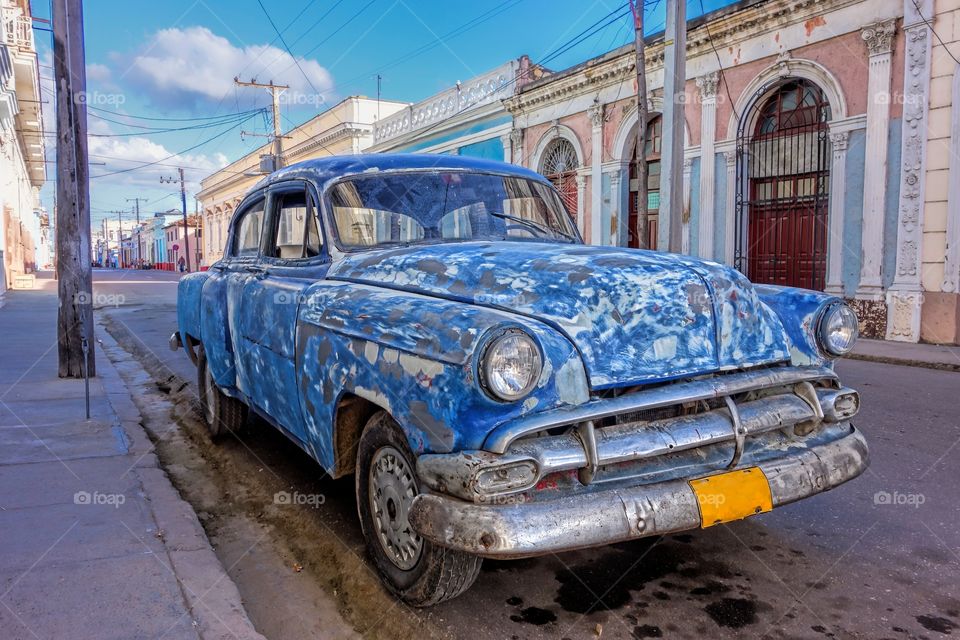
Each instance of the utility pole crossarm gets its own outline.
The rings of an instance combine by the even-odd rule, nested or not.
[[[284,137],[282,133],[280,122],[280,94],[284,91],[290,88],[289,85],[274,84],[271,80],[269,83],[261,83],[252,78],[250,81],[241,81],[239,77],[235,77],[234,81],[237,86],[261,88],[267,89],[271,93],[272,107],[273,131],[272,137],[274,144],[274,169],[280,169],[283,165],[283,161],[282,157],[283,151],[282,141]]]

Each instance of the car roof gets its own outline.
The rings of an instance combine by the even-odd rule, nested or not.
[[[491,160],[452,155],[419,153],[401,154],[370,154],[331,156],[303,161],[283,168],[263,178],[253,189],[256,190],[284,180],[299,178],[312,180],[321,185],[338,178],[370,172],[425,169],[431,169],[488,172],[503,174],[546,182],[545,178],[536,172],[516,165]]]

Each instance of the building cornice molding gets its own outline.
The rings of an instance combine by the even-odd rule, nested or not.
[[[813,16],[835,11],[859,3],[864,0],[771,0],[728,14],[706,24],[690,29],[687,38],[687,60],[713,53],[713,48],[735,47],[746,40],[795,24],[801,24]],[[502,100],[511,115],[517,116],[537,108],[589,91],[596,91],[626,79],[636,67],[634,49],[630,45],[585,63],[568,74],[562,72],[533,83],[518,94]],[[645,61],[648,77],[663,67],[664,45],[661,41],[648,44],[645,51]]]

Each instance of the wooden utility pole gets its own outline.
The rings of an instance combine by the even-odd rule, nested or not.
[[[686,45],[686,9],[684,0],[667,0],[664,63],[664,101],[661,172],[659,245],[671,252],[678,253],[682,251],[683,183],[685,89],[686,73],[685,67]]]
[[[184,247],[185,265],[187,273],[191,271],[191,264],[189,242],[189,229],[187,211],[185,185],[184,172],[183,168],[178,168],[180,189],[182,204],[182,211],[184,235]],[[160,177],[161,183],[172,183],[178,180],[175,178]]]
[[[636,143],[637,208],[637,220],[636,227],[633,231],[636,235],[639,248],[648,248],[648,206],[648,169],[645,155],[646,149],[646,136],[648,116],[647,109],[647,91],[645,66],[644,17],[644,7],[643,0],[629,0],[634,22],[638,116],[637,121],[638,125]]]
[[[82,0],[52,0],[55,97],[57,125],[56,238],[56,271],[58,283],[58,373],[60,377],[81,378],[95,375],[89,194],[85,63]]]
[[[259,83],[254,79],[247,81],[240,81],[238,77],[234,77],[234,81],[236,85],[240,86],[264,88],[270,91],[272,100],[273,135],[274,149],[274,171],[283,167],[283,150],[282,143],[283,137],[280,124],[280,103],[279,98],[281,93],[290,87],[286,85],[273,84],[272,80],[268,83]]]

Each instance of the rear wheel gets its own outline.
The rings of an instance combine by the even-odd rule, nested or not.
[[[198,384],[201,408],[208,431],[212,439],[216,439],[228,432],[238,433],[246,423],[247,415],[247,407],[243,402],[225,395],[216,384],[212,376],[202,344],[198,349]]]
[[[409,604],[420,607],[431,606],[458,596],[469,588],[477,577],[482,562],[481,558],[435,545],[419,536],[409,523],[408,516],[413,500],[419,493],[415,459],[398,425],[387,413],[381,412],[374,415],[367,424],[360,439],[357,459],[356,484],[359,516],[368,551],[384,583],[390,591]]]

